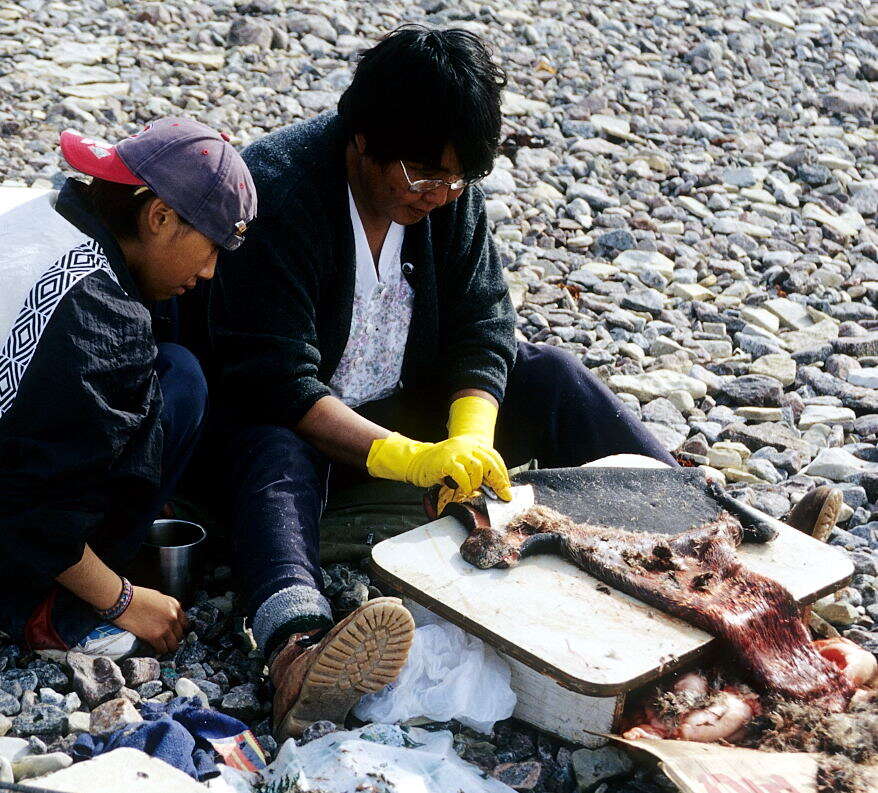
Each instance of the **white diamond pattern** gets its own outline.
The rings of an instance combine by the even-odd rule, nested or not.
[[[30,291],[0,351],[0,419],[12,405],[25,372],[34,355],[41,336],[53,313],[66,293],[84,277],[99,270],[104,270],[117,280],[99,244],[93,240],[89,240],[72,249],[57,261],[39,278]]]

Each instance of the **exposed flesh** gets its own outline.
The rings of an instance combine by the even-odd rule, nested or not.
[[[841,669],[852,684],[858,687],[864,686],[873,688],[878,681],[878,661],[872,653],[864,649],[848,639],[841,637],[816,640],[813,645],[821,655]]]

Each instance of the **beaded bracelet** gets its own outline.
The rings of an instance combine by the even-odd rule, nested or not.
[[[117,619],[128,609],[133,597],[133,588],[130,582],[124,577],[120,576],[122,583],[122,589],[118,598],[114,605],[105,610],[95,609],[96,612],[101,619],[108,621],[112,621]]]

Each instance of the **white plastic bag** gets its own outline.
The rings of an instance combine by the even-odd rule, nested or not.
[[[490,734],[496,721],[511,717],[517,699],[509,684],[511,675],[508,664],[480,639],[433,615],[422,617],[419,613],[418,622],[430,621],[416,628],[407,662],[396,681],[377,693],[363,697],[354,712],[359,719],[370,722],[399,723],[417,717],[425,717],[435,721],[446,721],[455,719],[481,733]]]
[[[300,747],[291,739],[284,743],[273,763],[257,774],[248,774],[220,765],[224,787],[216,787],[217,793],[230,790],[240,793],[300,791],[304,793],[350,793],[357,790],[396,791],[403,793],[515,793],[511,788],[459,758],[452,748],[452,734],[446,731],[433,733],[415,728],[402,728],[392,725],[371,724],[352,731],[332,733]]]

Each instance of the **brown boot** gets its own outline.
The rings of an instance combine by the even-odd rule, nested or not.
[[[836,524],[843,500],[843,493],[838,489],[823,485],[814,488],[806,493],[803,497],[793,508],[786,519],[787,523],[805,533],[809,534],[819,540],[824,541]]]
[[[364,694],[376,692],[396,679],[406,660],[413,637],[414,623],[410,614],[397,598],[384,597],[369,601],[333,627],[318,644],[303,648],[298,642],[299,636],[292,637],[271,663],[270,675],[276,690],[273,709],[274,728],[277,739],[282,741],[291,736],[300,736],[303,730],[315,721],[328,720],[342,726],[348,713]]]

